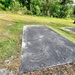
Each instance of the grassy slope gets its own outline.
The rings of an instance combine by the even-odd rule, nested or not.
[[[65,31],[59,28],[62,27],[75,27],[74,23],[73,25],[73,20],[69,19],[60,19],[45,17],[39,17],[26,15],[22,15],[12,14],[8,12],[7,13],[5,12],[0,12],[2,14],[4,13],[5,16],[1,16],[0,14],[0,40],[1,38],[0,43],[0,61],[2,61],[8,58],[12,55],[18,55],[16,56],[20,55],[21,49],[22,34],[22,30],[24,25],[34,25],[32,24],[39,25],[44,25],[49,27],[50,28],[51,28],[60,34],[68,39],[74,43],[75,43],[75,34]]]

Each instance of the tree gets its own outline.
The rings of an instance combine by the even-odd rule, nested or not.
[[[3,6],[4,4],[5,9],[9,7],[9,6],[13,6],[14,2],[13,0],[4,0],[0,1],[0,2]]]
[[[22,7],[26,6],[28,10],[30,10],[30,6],[31,0],[18,0]]]
[[[40,1],[38,0],[31,0],[30,9],[31,12],[33,12],[33,14],[38,15],[40,15]]]
[[[69,9],[71,9],[71,4],[73,4],[73,0],[61,0],[59,1],[60,7],[60,18],[63,18],[68,16],[70,11],[68,12]]]
[[[57,0],[41,0],[40,3],[41,4],[40,7],[42,15],[51,16],[53,16],[53,14],[55,6],[53,8],[53,6]]]
[[[22,12],[23,10],[25,12],[24,8],[25,9],[28,11],[25,13],[29,14],[38,15],[49,16],[56,17],[60,18],[58,17],[63,18],[64,18],[68,16],[69,15],[70,15],[71,10],[72,12],[71,5],[72,3],[73,5],[73,0],[0,0],[0,4],[3,5],[3,6],[6,10],[7,8],[11,9],[15,9],[16,7],[16,9],[20,8],[18,9],[22,8]]]

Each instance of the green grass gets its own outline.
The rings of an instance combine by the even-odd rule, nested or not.
[[[27,15],[23,15],[13,14],[9,12],[0,11],[0,14],[6,14],[5,16],[1,17],[0,18],[0,62],[4,60],[9,58],[10,56],[15,55],[20,55],[21,51],[22,36],[22,34],[23,26],[28,25],[44,25],[52,29],[61,35],[68,39],[74,43],[75,43],[75,34],[72,33],[61,29],[61,27],[75,27],[75,24],[73,24],[73,20],[69,19],[61,19],[57,18],[43,17],[31,16]]]

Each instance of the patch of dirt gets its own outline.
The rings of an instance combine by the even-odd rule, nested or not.
[[[75,75],[75,62],[69,64],[56,66],[45,69],[37,71],[31,72],[29,72],[22,75]],[[6,68],[10,71],[10,74],[8,75],[21,75],[19,73],[20,61],[20,57],[16,57],[11,63],[12,64],[6,65],[5,64],[3,65],[0,64],[0,69],[3,68],[1,69]]]
[[[0,19],[0,27],[1,25],[6,26],[6,25],[9,26],[13,24],[13,22],[8,20]]]
[[[6,16],[6,14],[0,14],[0,17],[2,17]]]
[[[11,63],[1,62],[0,65],[0,70],[3,69],[1,70],[5,69],[9,70],[9,75],[17,75],[19,72],[20,60],[19,56],[18,58],[17,56],[16,58],[12,60],[12,62],[8,59],[10,62]],[[7,61],[7,60],[6,59],[6,61]]]
[[[58,66],[45,69],[39,71],[31,72],[24,74],[22,75],[75,75],[75,62],[72,63],[64,65],[60,65]]]
[[[0,69],[1,69],[5,68],[3,64],[1,62],[0,64]]]

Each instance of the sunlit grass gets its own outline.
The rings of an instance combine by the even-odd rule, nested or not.
[[[62,36],[66,38],[72,42],[75,43],[75,34],[71,32],[58,28],[54,28],[50,26],[47,26],[58,33]]]
[[[67,31],[65,31],[59,28],[64,27],[75,27],[75,24],[73,24],[73,20],[69,19],[64,19],[54,18],[46,17],[42,17],[38,16],[40,17],[35,16],[25,15],[13,14],[9,12],[2,12],[4,11],[0,12],[1,15],[2,13],[6,15],[1,17],[0,18],[0,40],[1,38],[0,43],[0,61],[2,61],[10,57],[10,56],[20,54],[21,50],[22,33],[23,27],[23,26],[28,25],[44,25],[49,27],[57,32],[66,38],[75,43],[75,34],[71,33]]]

